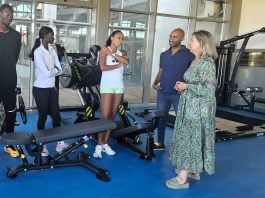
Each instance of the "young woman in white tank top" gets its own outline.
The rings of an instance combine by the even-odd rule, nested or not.
[[[121,52],[118,49],[121,45],[123,41],[124,37],[123,33],[119,30],[116,30],[109,36],[106,42],[106,46],[101,49],[100,56],[100,69],[102,70],[102,74],[100,86],[101,98],[100,104],[101,108],[101,117],[107,119],[114,120],[115,115],[122,98],[124,86],[123,83],[123,70],[124,70],[123,66],[128,64],[129,60],[127,56],[123,56]],[[115,151],[108,145],[108,141],[110,134],[110,129],[105,132],[99,133],[97,137],[97,144],[93,156],[97,158],[102,158],[102,151],[109,155],[114,155]]]

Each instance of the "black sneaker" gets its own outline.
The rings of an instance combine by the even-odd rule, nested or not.
[[[153,150],[165,150],[165,148],[164,144],[158,143],[160,142],[155,142],[153,145]]]

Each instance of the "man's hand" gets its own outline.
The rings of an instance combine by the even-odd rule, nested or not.
[[[152,87],[154,89],[157,91],[159,91],[161,89],[160,84],[153,84]]]

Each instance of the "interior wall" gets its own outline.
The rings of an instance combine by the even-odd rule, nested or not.
[[[240,35],[258,30],[265,26],[265,14],[264,10],[265,6],[265,1],[263,0],[242,0],[242,7],[239,26],[239,30],[238,34]],[[265,38],[265,34],[258,34],[252,37],[251,37],[247,46],[248,49],[264,49],[265,51],[265,41],[264,43]]]
[[[240,21],[242,6],[242,0],[232,0],[230,1],[232,5],[232,6],[230,22],[229,30],[230,30],[229,34],[227,38],[228,39],[237,35],[238,35],[239,29]]]

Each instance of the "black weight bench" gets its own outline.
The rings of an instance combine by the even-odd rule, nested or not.
[[[62,127],[53,128],[44,130],[40,130],[35,132],[29,133],[11,133],[5,134],[0,137],[0,144],[11,145],[17,146],[16,147],[19,152],[19,155],[22,161],[22,164],[13,169],[8,168],[6,173],[7,177],[12,178],[16,177],[18,172],[30,170],[37,170],[60,167],[69,166],[76,166],[78,165],[83,166],[89,169],[93,172],[96,173],[96,177],[104,181],[110,181],[107,170],[98,167],[88,162],[89,157],[90,156],[80,151],[77,155],[77,159],[70,159],[69,154],[75,150],[79,147],[83,145],[86,147],[86,142],[89,138],[91,136],[100,132],[105,131],[108,129],[116,129],[116,123],[112,121],[105,119],[99,119],[92,121],[79,123]],[[72,138],[78,138],[78,140],[70,145],[69,147],[61,152],[47,158],[42,158],[41,154],[44,144]],[[34,162],[30,164],[23,150],[22,145],[24,145],[27,151],[30,156],[34,157]]]
[[[111,133],[111,137],[117,140],[117,142],[126,147],[134,151],[139,154],[141,159],[146,159],[151,160],[154,155],[153,148],[154,142],[153,137],[154,131],[157,127],[160,119],[164,118],[166,115],[166,113],[161,111],[153,111],[144,116],[144,120],[147,122],[142,123],[138,123],[136,124],[120,130],[114,131]],[[147,134],[146,146],[145,151],[142,150],[135,146],[135,144],[131,143],[131,140],[136,136],[141,134]]]

